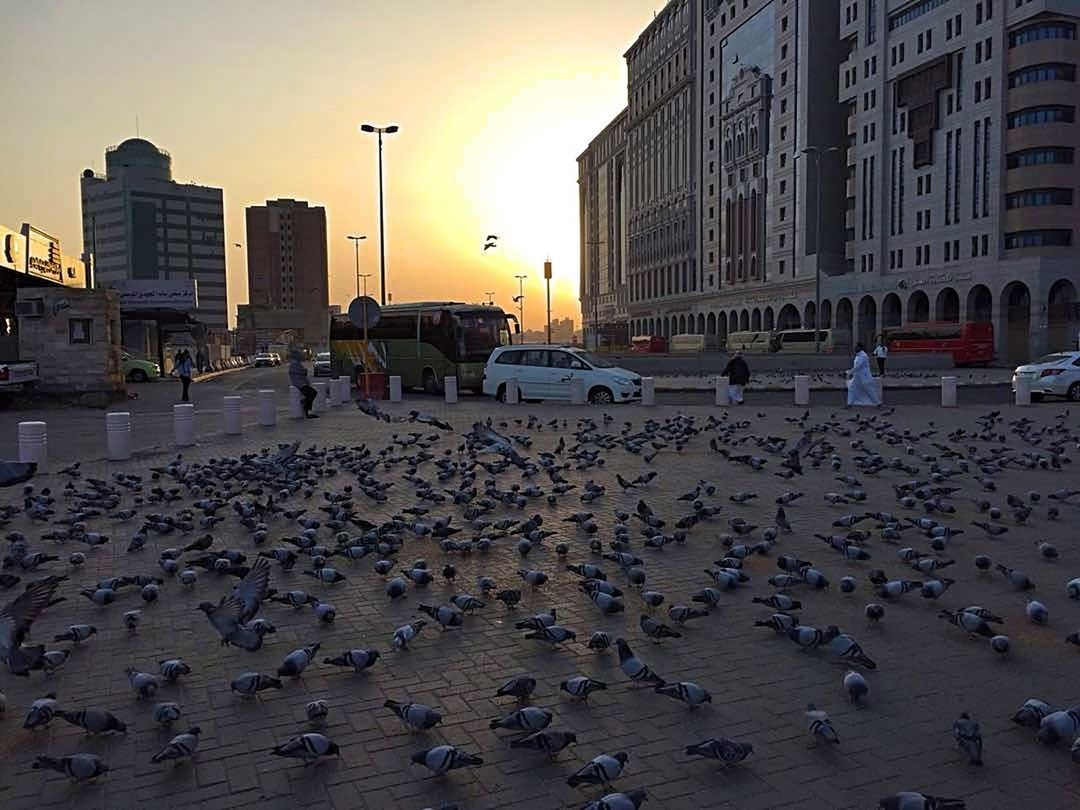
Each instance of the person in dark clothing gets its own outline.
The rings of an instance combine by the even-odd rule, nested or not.
[[[750,382],[750,371],[741,351],[736,351],[721,374],[728,377],[729,383],[729,393],[730,401],[735,404],[743,404],[743,387]]]
[[[189,388],[192,380],[193,364],[190,353],[185,349],[178,354],[175,366],[175,370],[182,384],[182,402],[189,402]]]
[[[318,418],[318,414],[311,413],[311,409],[315,399],[317,392],[310,384],[307,370],[302,361],[299,350],[294,350],[290,355],[288,374],[291,385],[297,388],[303,396],[303,408],[306,418]]]

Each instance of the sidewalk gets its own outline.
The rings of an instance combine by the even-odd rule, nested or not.
[[[1013,370],[1001,368],[966,369],[887,372],[884,378],[885,389],[920,389],[939,388],[943,376],[956,376],[961,387],[1005,385],[1011,383]],[[811,390],[843,390],[846,386],[846,371],[790,371],[782,370],[754,373],[751,367],[752,380],[748,390],[767,391],[794,390],[794,376],[801,374],[809,375]],[[656,376],[656,391],[713,391],[717,374]]]

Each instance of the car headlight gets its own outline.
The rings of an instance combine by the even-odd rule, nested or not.
[[[613,382],[618,385],[623,386],[633,386],[633,380],[629,378],[619,376],[613,377]]]

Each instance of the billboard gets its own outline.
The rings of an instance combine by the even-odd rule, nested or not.
[[[0,226],[0,267],[21,272],[25,270],[25,237],[21,234],[10,229]]]
[[[121,311],[129,311],[143,309],[168,309],[191,313],[198,307],[197,281],[193,279],[175,279],[165,280],[133,279],[113,282],[109,285],[119,293]]]
[[[59,284],[63,284],[65,276],[59,239],[27,223],[23,225],[23,234],[26,240],[26,262],[25,271],[29,274]]]

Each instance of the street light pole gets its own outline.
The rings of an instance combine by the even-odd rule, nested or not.
[[[814,319],[815,353],[820,353],[821,313],[821,269],[823,252],[821,242],[821,154],[840,151],[838,147],[828,147],[808,146],[802,150],[802,154],[812,155],[814,159],[815,171],[815,245],[816,249],[815,270],[815,304]]]
[[[379,127],[369,124],[361,124],[360,131],[367,133],[376,133],[378,138],[378,168],[379,190],[380,264],[380,304],[385,307],[387,295],[386,287],[385,254],[384,207],[383,178],[383,165],[382,161],[383,149],[383,134],[393,134],[399,131],[399,125],[391,125]]]
[[[517,298],[517,302],[519,307],[519,325],[523,333],[525,331],[523,319],[523,303],[524,299],[523,288],[523,282],[527,277],[527,275],[522,274],[514,276],[519,282],[519,294]]]
[[[359,245],[361,240],[366,240],[366,235],[348,235],[347,239],[354,241],[355,251],[355,267],[357,292],[356,294],[358,298],[361,294],[360,283],[361,278],[359,264]]]
[[[366,274],[362,274],[358,277],[363,280],[363,296],[367,297],[367,279],[372,276],[371,272]]]
[[[547,342],[550,346],[552,342],[551,311],[551,293],[552,263],[549,261],[544,261],[544,276],[546,283],[546,304],[547,338]]]
[[[484,294],[488,297],[487,304],[489,305],[493,305],[493,299],[494,291],[485,291]]]

